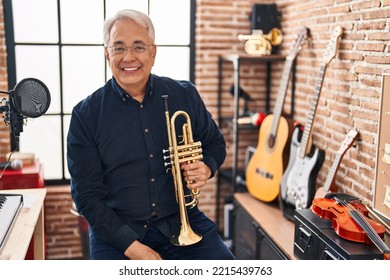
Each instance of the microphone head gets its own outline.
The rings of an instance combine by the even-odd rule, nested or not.
[[[23,165],[23,161],[19,159],[15,159],[11,161],[10,166],[12,169],[17,170],[22,169]]]
[[[32,118],[36,118],[44,114],[48,109],[50,105],[51,99],[49,91],[47,87],[44,83],[37,79],[33,78],[26,78],[21,81],[16,85],[14,89],[10,94],[10,98],[15,108],[21,115]]]

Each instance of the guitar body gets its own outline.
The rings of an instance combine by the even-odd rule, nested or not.
[[[286,148],[291,136],[289,125],[289,122],[283,117],[280,118],[276,136],[274,139],[273,145],[270,145],[271,127],[274,120],[274,115],[268,115],[264,120],[260,128],[258,142],[255,153],[252,156],[246,170],[246,182],[249,193],[258,199],[267,202],[273,201],[278,197],[280,189],[280,183],[286,164]]]
[[[282,117],[283,106],[293,65],[293,62],[297,55],[309,32],[308,28],[304,27],[299,33],[292,47],[291,53],[287,57],[284,66],[277,99],[274,110],[272,115],[268,115],[263,121],[260,128],[257,147],[248,164],[245,175],[247,188],[250,194],[256,198],[265,202],[270,202],[278,198],[280,191],[280,182],[284,172],[289,153],[292,125],[292,120]]]
[[[285,173],[283,175],[281,186],[281,195],[283,200],[296,208],[308,208],[313,200],[316,188],[316,179],[325,159],[325,151],[312,146],[312,152],[303,158],[298,157],[300,147],[296,147],[296,143],[298,142],[298,134],[300,128],[295,128],[292,139],[292,146],[290,150],[290,161]]]
[[[297,157],[300,144],[301,125],[298,125],[294,130],[292,136],[290,144],[290,152],[288,164],[286,170],[285,170],[281,180],[280,187],[280,194],[281,200],[285,202],[287,199],[287,193],[288,185],[287,180],[294,166],[294,163]]]

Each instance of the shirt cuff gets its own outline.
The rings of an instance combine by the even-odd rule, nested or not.
[[[124,253],[129,246],[136,240],[140,238],[140,237],[130,226],[126,225],[123,225],[113,236],[111,242],[114,246],[122,252]]]

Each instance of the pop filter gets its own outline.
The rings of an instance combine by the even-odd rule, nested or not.
[[[9,92],[0,91],[0,93],[5,93],[9,94],[9,100],[7,101],[1,100],[6,105],[0,106],[0,112],[5,112],[4,121],[6,125],[10,127],[10,131],[13,136],[11,146],[16,152],[19,148],[19,134],[23,131],[24,119],[27,118],[36,118],[42,116],[49,108],[51,99],[49,91],[45,84],[39,80],[34,78],[26,78],[21,81]]]
[[[33,78],[26,78],[21,81],[15,86],[14,90],[10,92],[10,98],[16,110],[22,115],[26,117],[35,118],[39,117],[46,113],[50,105],[51,98],[49,91],[47,87],[44,83],[37,79]]]

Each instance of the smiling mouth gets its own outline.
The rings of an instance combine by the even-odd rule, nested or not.
[[[135,71],[141,68],[142,67],[127,67],[125,68],[121,68],[125,71]]]

